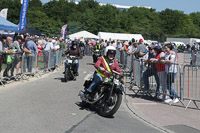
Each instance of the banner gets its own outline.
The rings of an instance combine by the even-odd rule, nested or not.
[[[23,0],[22,6],[21,9],[20,20],[19,27],[19,31],[21,31],[25,28],[26,24],[26,15],[28,7],[29,0]]]
[[[66,36],[67,27],[67,24],[63,26],[61,30],[61,36],[64,40]]]
[[[7,19],[7,16],[8,8],[4,8],[6,9],[2,9],[0,13],[0,16],[6,19]]]

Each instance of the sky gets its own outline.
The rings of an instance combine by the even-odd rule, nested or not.
[[[183,11],[185,14],[189,14],[193,12],[200,12],[200,0],[96,0],[97,2],[102,3],[114,4],[128,6],[144,6],[153,7],[151,8],[156,9],[157,12],[159,12],[166,9],[167,8],[175,10]],[[44,3],[48,2],[51,0],[41,0],[43,4]],[[77,0],[75,1],[79,1],[81,0]]]

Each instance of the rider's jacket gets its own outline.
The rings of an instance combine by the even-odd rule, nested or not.
[[[65,51],[66,56],[68,53],[70,56],[74,56],[79,57],[81,56],[81,52],[79,48],[73,49],[75,48],[71,48]]]
[[[118,63],[115,59],[111,60],[107,59],[107,57],[103,56],[101,56],[98,60],[95,65],[94,65],[96,69],[100,67],[102,67],[107,71],[109,71],[110,68],[111,72],[113,70],[119,72],[121,74],[122,74],[119,68],[119,64]],[[99,72],[98,70],[95,72],[99,73],[102,77],[110,77],[110,74],[109,74],[105,72]],[[106,67],[106,61],[107,63],[109,68]]]

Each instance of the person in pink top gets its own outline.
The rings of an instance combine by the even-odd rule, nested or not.
[[[118,62],[113,58],[115,58],[116,50],[113,46],[109,46],[107,47],[106,47],[105,51],[105,55],[99,58],[95,65],[93,66],[96,68],[96,72],[95,70],[93,81],[90,86],[87,90],[90,94],[92,92],[94,88],[98,86],[102,82],[104,78],[107,78],[111,76],[110,74],[106,73],[106,71],[110,72],[111,74],[113,69],[114,70],[120,73],[121,74],[122,74],[119,68]]]
[[[42,44],[42,40],[40,40],[37,42],[38,48],[38,57],[41,56],[42,58],[43,54],[42,51],[43,49]]]

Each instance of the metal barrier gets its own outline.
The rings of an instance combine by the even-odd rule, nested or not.
[[[120,50],[117,50],[116,53],[115,57],[119,64],[120,62]]]
[[[197,103],[196,105],[196,101],[200,101],[200,82],[199,78],[200,70],[200,66],[190,65],[185,65],[183,68],[183,100],[189,100],[188,104],[187,104],[186,108],[188,108],[188,107],[192,101],[193,101],[196,107],[198,108]]]
[[[184,56],[183,60],[183,64],[190,64],[191,62],[191,51],[184,51],[184,55],[183,58]]]
[[[142,93],[143,95],[145,94],[147,95],[159,97],[161,93],[163,95],[163,99],[165,99],[166,95],[170,96],[171,97],[175,97],[180,99],[182,97],[181,86],[181,66],[178,64],[173,63],[167,64],[154,63],[146,62],[142,61],[138,59],[135,59],[133,55],[132,56],[128,55],[126,59],[127,59],[127,66],[130,70],[132,69],[134,70],[129,72],[133,73],[133,78],[131,79],[129,88],[133,86],[133,83],[140,89],[136,90],[138,91],[134,90],[135,94]],[[166,71],[170,65],[174,68],[175,71],[174,72],[170,72]],[[157,72],[155,65],[158,64],[157,67],[163,67],[163,69],[161,72]],[[157,69],[161,70],[160,68]]]
[[[51,70],[54,66],[55,68],[55,64],[57,65],[61,64],[64,60],[63,56],[62,58],[62,53],[63,53],[65,49],[61,49],[56,52],[45,51],[41,51],[33,52],[31,54],[27,53],[19,53],[11,54],[12,56],[12,62],[9,64],[7,64],[4,60],[4,64],[3,65],[1,64],[1,65],[3,69],[1,75],[0,82],[4,87],[4,82],[9,80],[14,79],[15,81],[20,80],[28,80],[29,78],[29,76],[37,76],[38,73],[40,76],[40,72]],[[9,54],[5,54],[4,59],[5,60],[7,59],[7,55]],[[2,61],[2,58],[0,58],[1,63]],[[8,73],[11,72],[11,74]]]

